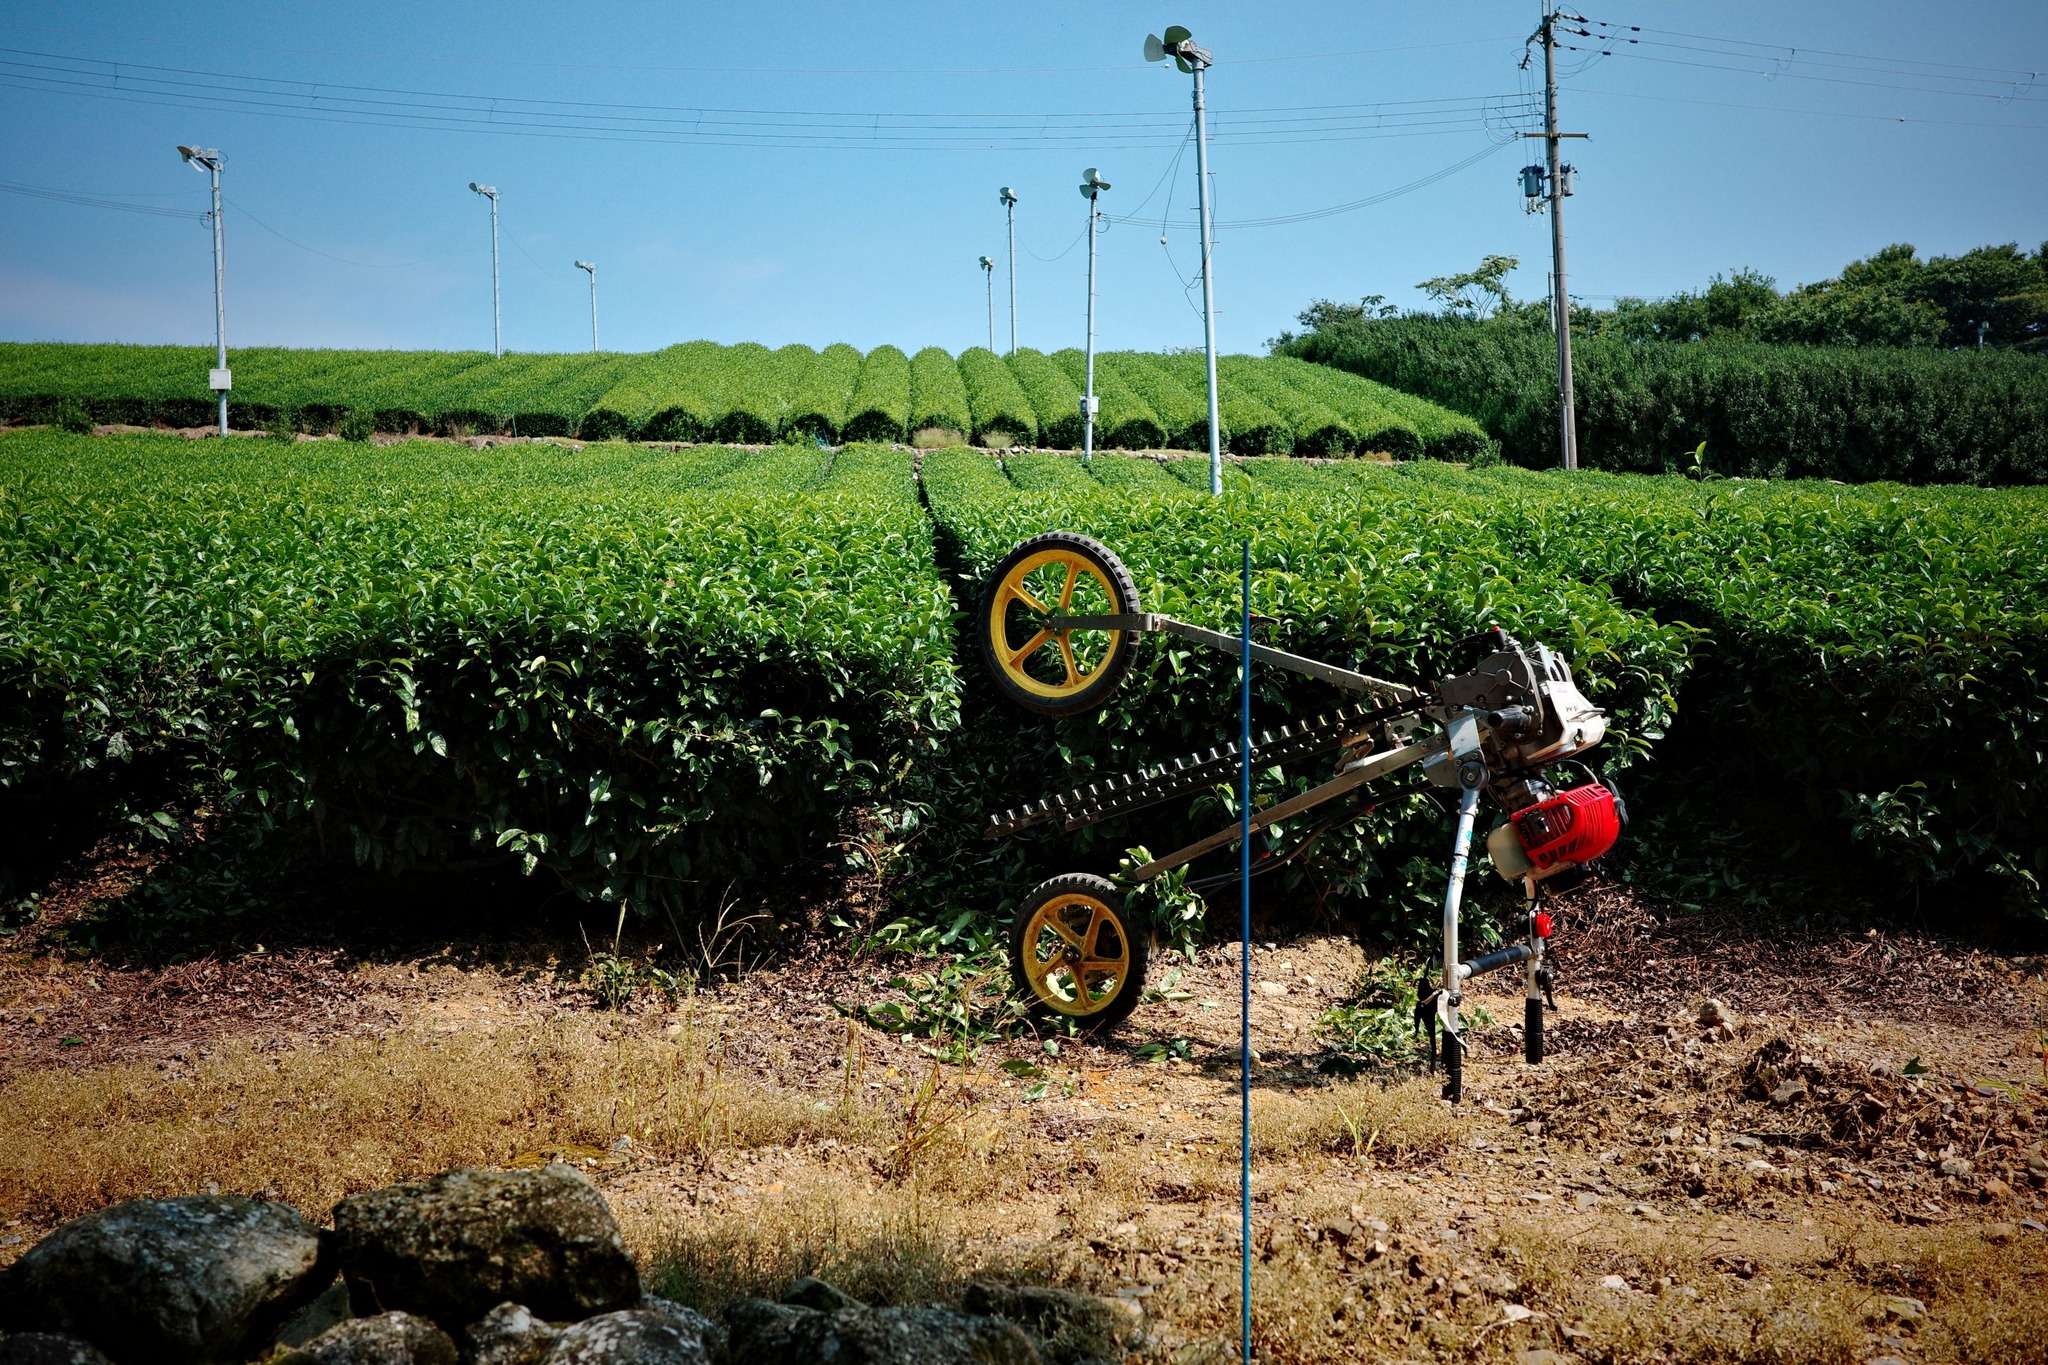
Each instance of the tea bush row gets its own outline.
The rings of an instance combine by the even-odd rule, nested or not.
[[[831,441],[900,443],[927,429],[1026,444],[1078,447],[1083,353],[1022,351],[1008,358],[974,347],[956,358],[933,346],[909,356],[891,345],[877,348],[735,345],[695,341],[637,355],[543,355],[252,349],[232,352],[231,425],[326,431],[366,423],[378,430],[763,444],[797,433]],[[1246,356],[1223,359],[1221,404],[1226,448],[1239,455],[1289,452],[1332,457],[1370,452],[1467,460],[1485,441],[1476,423],[1368,382],[1304,363]],[[50,423],[68,403],[99,422],[206,427],[216,412],[203,384],[211,355],[199,348],[0,343],[0,420]],[[1098,356],[1099,447],[1201,449],[1207,445],[1206,385],[1200,356],[1108,352]],[[1467,443],[1428,438],[1401,404],[1414,405],[1445,431],[1466,431]]]

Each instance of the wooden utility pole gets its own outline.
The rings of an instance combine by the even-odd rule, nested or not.
[[[1558,131],[1555,26],[1561,16],[1554,4],[1546,0],[1544,16],[1537,35],[1543,44],[1545,87],[1545,132],[1523,136],[1543,138],[1546,144],[1546,197],[1550,211],[1553,259],[1552,282],[1552,313],[1556,336],[1560,450],[1563,469],[1578,469],[1569,311],[1561,201],[1571,191],[1567,181],[1572,168],[1560,165],[1560,139],[1588,136],[1582,133],[1562,133]]]

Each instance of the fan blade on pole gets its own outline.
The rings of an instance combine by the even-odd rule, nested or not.
[[[1144,57],[1147,62],[1158,62],[1164,60],[1166,53],[1164,45],[1159,37],[1154,34],[1148,34],[1145,39],[1143,47]]]
[[[1167,49],[1173,49],[1192,38],[1191,30],[1183,26],[1176,25],[1167,27],[1163,36],[1163,46]]]

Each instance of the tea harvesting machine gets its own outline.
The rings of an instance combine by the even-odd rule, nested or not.
[[[1457,795],[1456,821],[1443,906],[1440,977],[1416,1011],[1446,1072],[1445,1097],[1461,1098],[1463,1071],[1462,985],[1481,974],[1519,965],[1525,986],[1525,1060],[1542,1061],[1544,1009],[1552,981],[1545,955],[1555,927],[1546,898],[1583,878],[1585,866],[1612,847],[1626,822],[1625,806],[1584,758],[1606,735],[1605,715],[1582,695],[1563,656],[1493,629],[1464,643],[1486,651],[1475,667],[1418,688],[1250,642],[1252,659],[1314,678],[1363,698],[1353,704],[1252,736],[1251,762],[1262,769],[1336,752],[1334,772],[1317,786],[1250,812],[1248,827],[1253,836],[1319,807],[1337,805],[1283,854],[1267,848],[1252,865],[1252,876],[1285,864],[1329,827],[1365,816],[1389,796],[1432,788]],[[1051,716],[1080,715],[1106,704],[1128,670],[1141,635],[1169,635],[1237,657],[1245,640],[1141,609],[1134,579],[1112,551],[1088,536],[1054,530],[1020,542],[990,573],[974,621],[984,662],[1000,693],[1024,709]],[[1067,873],[1042,882],[1021,901],[1011,930],[1010,959],[1015,985],[1036,1010],[1096,1031],[1113,1028],[1131,1014],[1143,994],[1152,931],[1117,883],[1093,874]],[[991,816],[986,832],[991,839],[1055,821],[1068,831],[1210,789],[1240,772],[1240,745],[1231,743],[1126,774],[1096,778],[1072,790]],[[1498,875],[1521,886],[1524,901],[1514,942],[1470,960],[1460,959],[1459,915],[1481,800],[1490,800],[1502,815],[1484,842]],[[1136,868],[1128,880],[1141,884],[1244,837],[1243,820]],[[1392,793],[1365,788],[1403,771],[1412,781]],[[1189,886],[1236,881],[1236,870]]]

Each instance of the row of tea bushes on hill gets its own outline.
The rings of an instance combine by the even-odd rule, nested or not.
[[[801,435],[826,441],[901,443],[929,431],[984,443],[1079,446],[1083,353],[1021,351],[1007,358],[977,347],[956,358],[933,346],[910,356],[892,345],[877,348],[735,345],[695,341],[640,355],[510,355],[496,359],[484,353],[297,351],[261,348],[234,352],[230,423],[249,429],[289,416],[307,431],[333,430],[352,414],[380,430],[758,444]],[[1487,446],[1483,431],[1471,420],[1357,377],[1296,361],[1244,356],[1223,359],[1221,404],[1225,447],[1240,456],[1277,452],[1336,457],[1369,452],[1469,461]],[[94,421],[203,427],[214,420],[214,403],[202,387],[210,356],[197,348],[0,344],[0,419],[48,422],[67,404],[81,404]],[[1203,449],[1207,443],[1206,386],[1199,355],[1099,354],[1099,447]]]
[[[2008,484],[2048,482],[2048,360],[2033,356],[1877,348],[1845,349],[1747,343],[1633,343],[1614,337],[1574,337],[1575,387],[1582,465],[1615,471],[1670,472],[1691,468],[1694,451],[1705,442],[1705,467],[1720,474],[1940,483]],[[1477,419],[1514,463],[1546,467],[1557,462],[1555,352],[1549,332],[1509,320],[1478,323],[1427,316],[1344,323],[1289,342],[1281,352],[1379,381]]]
[[[355,450],[134,437],[91,440],[30,431],[0,438],[6,536],[0,540],[0,792],[18,817],[63,796],[141,818],[215,811],[214,834],[294,853],[319,847],[381,866],[502,850],[592,899],[681,908],[818,864],[856,805],[867,804],[957,719],[950,604],[905,453],[845,451],[519,447],[484,453],[421,445]]]

